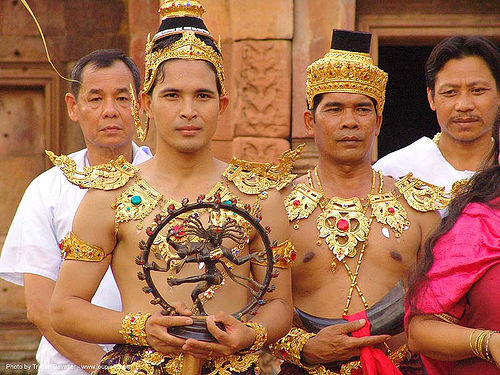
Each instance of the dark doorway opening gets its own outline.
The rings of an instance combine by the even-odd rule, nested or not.
[[[433,137],[439,130],[435,114],[430,108],[427,99],[424,72],[425,63],[433,47],[421,46],[408,47],[404,46],[380,46],[379,51],[379,58],[378,63],[379,67],[388,73],[389,77],[386,93],[386,102],[383,115],[383,122],[381,132],[378,138],[378,159],[391,152],[406,146],[424,136]]]

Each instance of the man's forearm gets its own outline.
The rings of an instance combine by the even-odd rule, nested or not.
[[[40,331],[57,351],[74,363],[79,366],[84,366],[86,371],[91,372],[89,366],[97,366],[105,352],[97,345],[83,342],[61,335],[54,331],[50,323],[49,311],[50,297],[53,291],[55,283],[51,280],[38,275],[27,274],[25,277],[25,290],[28,318]]]
[[[292,309],[288,303],[281,299],[274,299],[260,307],[256,316],[251,320],[261,324],[267,329],[268,343],[273,343],[285,335],[291,327],[292,321]]]

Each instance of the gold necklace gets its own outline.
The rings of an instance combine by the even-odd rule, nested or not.
[[[322,238],[322,231],[326,236],[327,245],[334,254],[335,258],[332,259],[331,269],[334,273],[336,269],[336,258],[343,263],[351,282],[344,310],[344,315],[347,315],[354,290],[356,290],[366,310],[368,308],[368,304],[364,295],[357,282],[360,268],[366,248],[368,235],[370,230],[373,219],[373,213],[368,220],[365,215],[368,208],[368,203],[375,190],[376,178],[376,173],[372,168],[372,182],[370,192],[367,198],[366,205],[362,206],[359,198],[344,199],[336,197],[332,197],[326,206],[322,208],[323,212],[318,216],[318,229]],[[345,256],[354,257],[356,254],[356,247],[359,241],[362,245],[354,273],[351,270],[345,259]],[[316,166],[314,169],[316,180],[321,193],[325,196],[324,190],[320,181]],[[379,194],[381,194],[383,187],[383,177],[382,172],[378,171],[380,181]],[[333,225],[329,218],[339,218]],[[312,187],[312,180],[310,172],[308,174],[309,181]],[[339,249],[337,245],[339,244],[343,247]],[[342,243],[338,240],[342,238]],[[335,246],[332,250],[332,244]]]
[[[320,201],[321,212],[317,219],[317,227],[320,238],[325,238],[325,241],[335,257],[338,261],[342,261],[345,256],[352,257],[356,256],[356,249],[358,242],[362,242],[366,240],[368,234],[370,223],[369,219],[365,215],[369,204],[362,205],[360,199],[356,197],[345,199],[338,197],[333,197],[325,204]],[[326,196],[319,177],[316,166],[314,170],[317,183],[321,193],[325,198]],[[372,182],[370,195],[373,195],[376,179],[376,173],[372,168]],[[321,245],[321,240],[318,238],[317,246]],[[333,260],[332,267],[336,264]]]

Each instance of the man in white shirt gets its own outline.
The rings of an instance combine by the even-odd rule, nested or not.
[[[500,97],[500,51],[497,46],[487,39],[475,36],[471,37],[456,36],[441,41],[432,51],[426,63],[425,69],[428,100],[431,108],[435,111],[441,131],[432,139],[424,137],[404,148],[389,154],[375,163],[374,168],[396,178],[412,172],[414,176],[434,185],[443,186],[449,192],[455,182],[469,178],[485,163],[490,162],[492,146],[492,128],[499,115]]]
[[[65,234],[71,230],[74,215],[87,190],[70,183],[59,168],[54,167],[43,173],[31,182],[21,201],[6,238],[0,258],[0,277],[19,285],[24,285],[28,319],[36,325],[43,335],[37,354],[40,365],[38,375],[81,375],[92,371],[109,348],[82,342],[57,334],[52,328],[49,321],[49,304],[62,261],[59,245]],[[98,50],[80,59],[72,69],[70,89],[65,98],[69,117],[81,126],[87,148],[68,156],[75,161],[77,170],[82,170],[86,167],[105,163],[122,155],[135,165],[147,160],[152,156],[148,147],[139,147],[133,143],[134,123],[131,113],[130,84],[139,92],[140,75],[135,63],[120,50]],[[94,304],[121,311],[120,295],[110,269],[97,290],[92,301]]]

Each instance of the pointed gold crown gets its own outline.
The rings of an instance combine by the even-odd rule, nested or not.
[[[158,67],[165,61],[172,59],[203,60],[212,64],[215,68],[221,87],[221,96],[226,94],[224,82],[224,71],[220,40],[217,44],[218,52],[211,46],[209,46],[195,35],[203,35],[213,39],[203,22],[200,16],[206,11],[198,0],[163,0],[159,11],[162,16],[162,24],[158,33],[151,39],[149,34],[146,45],[145,58],[145,78],[143,92],[147,93],[151,88],[157,74]],[[163,48],[153,52],[154,43],[164,37],[177,34],[182,34],[181,38],[173,43]],[[173,23],[175,27],[171,27]]]
[[[313,108],[314,97],[319,94],[331,92],[339,92],[363,94],[375,99],[377,114],[381,116],[385,102],[385,90],[388,78],[388,75],[374,64],[369,54],[365,53],[331,49],[324,57],[314,62],[307,68],[306,91],[306,97],[309,109]]]
[[[173,17],[185,17],[187,16],[200,18],[205,13],[205,9],[198,0],[186,0],[182,1],[176,0],[163,0],[159,10],[159,12],[162,18]]]

